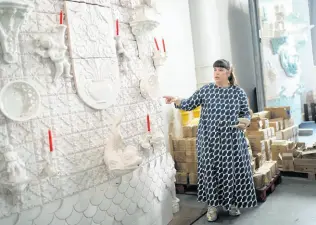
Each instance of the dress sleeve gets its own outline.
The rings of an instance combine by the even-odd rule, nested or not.
[[[186,111],[190,111],[196,108],[201,105],[201,93],[200,95],[201,89],[200,89],[196,91],[195,92],[191,97],[190,97],[186,99],[182,99],[178,105],[176,103],[175,106],[177,108]]]
[[[245,118],[250,120],[251,118],[250,110],[248,102],[248,98],[247,95],[244,90],[241,90],[240,99],[240,108],[239,117],[241,118]]]

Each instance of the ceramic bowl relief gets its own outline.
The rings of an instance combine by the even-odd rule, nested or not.
[[[40,108],[41,101],[40,99],[40,95],[34,86],[27,82],[23,81],[14,81],[9,83],[4,86],[0,93],[0,108],[3,114],[8,118],[15,121],[25,121],[33,118],[37,116],[39,112]]]

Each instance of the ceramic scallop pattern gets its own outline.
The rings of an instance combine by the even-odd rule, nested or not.
[[[63,199],[56,200],[41,207],[36,207],[31,209],[4,219],[6,225],[91,225],[123,225],[156,224],[156,222],[161,220],[161,213],[164,202],[168,202],[172,198],[171,191],[174,186],[172,180],[173,176],[173,161],[169,153],[164,153],[148,164],[131,173],[119,178],[115,178],[109,182],[101,184],[95,187],[73,195]],[[165,214],[165,221],[170,220],[172,209],[168,207],[169,215]],[[162,221],[158,224],[167,224]]]

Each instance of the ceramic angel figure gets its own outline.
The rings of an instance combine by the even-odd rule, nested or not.
[[[54,83],[63,75],[63,73],[66,78],[71,78],[70,71],[70,64],[67,59],[66,56],[67,46],[64,44],[65,26],[61,25],[57,27],[57,31],[55,34],[55,38],[52,38],[53,35],[44,34],[37,39],[35,41],[35,45],[36,47],[35,52],[39,55],[44,58],[50,58],[53,62],[55,66],[55,72]]]
[[[9,149],[9,151],[4,153],[4,157],[6,162],[8,177],[8,181],[12,183],[20,183],[25,181],[28,180],[28,176],[27,176],[25,168],[25,164],[19,157],[17,153],[13,151],[13,148],[10,144]]]

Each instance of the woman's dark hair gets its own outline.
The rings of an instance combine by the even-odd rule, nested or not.
[[[213,68],[217,67],[226,69],[230,71],[230,76],[228,78],[229,82],[231,86],[235,86],[237,85],[237,81],[233,71],[233,69],[229,61],[228,61],[224,59],[220,59],[220,60],[215,61],[213,65]]]

